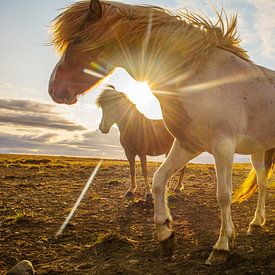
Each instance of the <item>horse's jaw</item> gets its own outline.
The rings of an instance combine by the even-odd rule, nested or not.
[[[100,132],[103,134],[108,134],[110,130],[110,128],[106,129],[105,129],[101,127],[99,127]]]

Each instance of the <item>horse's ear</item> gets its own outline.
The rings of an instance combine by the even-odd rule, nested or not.
[[[89,6],[90,13],[89,18],[91,21],[95,21],[101,18],[102,14],[102,8],[101,4],[99,0],[91,0]]]

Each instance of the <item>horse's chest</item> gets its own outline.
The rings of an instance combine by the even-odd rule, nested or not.
[[[163,115],[164,123],[165,121],[166,126],[175,138],[183,144],[185,144],[187,148],[197,148],[201,147],[200,143],[192,132],[192,128],[191,123],[192,125],[193,120],[184,108],[182,104],[177,96],[169,96],[158,96],[160,103]]]
[[[192,120],[188,115],[186,111],[179,100],[178,97],[174,96],[166,96],[160,95],[162,96],[158,96],[160,103],[163,115],[164,123],[165,121],[166,126],[169,130],[176,138],[180,140],[182,137],[186,135],[186,130],[188,126],[192,121]]]

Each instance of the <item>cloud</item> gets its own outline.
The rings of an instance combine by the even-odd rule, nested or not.
[[[52,113],[56,113],[54,110],[55,107],[53,105],[33,100],[10,99],[8,99],[0,98],[0,109],[3,109],[15,111],[20,111],[38,113],[47,113],[51,112]]]
[[[32,98],[36,96],[38,95],[36,94],[43,94],[43,92],[39,91],[36,89],[25,87],[19,86],[12,83],[7,82],[3,81],[0,81],[0,95],[1,97],[5,97],[8,94],[10,98]]]
[[[1,143],[0,153],[45,154],[70,155],[83,156],[102,156],[102,154],[116,158],[125,158],[123,149],[120,144],[119,139],[119,132],[117,128],[112,128],[109,134],[102,135],[99,130],[93,131],[89,131],[83,126],[73,120],[68,118],[68,113],[61,108],[62,112],[52,104],[45,103],[41,101],[18,99],[8,99],[0,98],[0,145]]]
[[[212,18],[213,14],[212,6],[219,10],[223,7],[227,14],[238,13],[238,32],[243,41],[242,45],[249,50],[249,53],[261,63],[273,64],[269,60],[275,61],[275,38],[274,34],[275,18],[275,1],[271,0],[249,0],[245,1],[237,0],[203,0],[199,1],[189,0],[175,0],[179,8],[185,8],[193,10],[200,13],[203,12]]]
[[[254,14],[254,21],[255,19],[254,27],[257,36],[260,40],[260,50],[264,56],[271,58],[275,61],[275,38],[274,34],[275,18],[274,16],[275,12],[275,2],[270,0],[252,0],[248,1],[253,5],[255,11]]]
[[[71,131],[82,130],[87,130],[84,126],[78,124],[64,117],[64,115],[56,111],[53,105],[37,101],[13,99],[0,99],[0,108],[1,112],[0,117],[0,124],[5,125],[7,124],[20,126],[42,128],[55,129]]]
[[[56,136],[56,134],[35,135],[27,135],[15,134],[11,134],[3,133],[5,134],[0,134],[1,151],[0,152],[7,151],[14,149],[24,150],[27,151],[28,149],[32,149],[36,150],[47,145],[52,137]]]
[[[102,134],[99,130],[82,132],[76,135],[69,140],[65,139],[58,144],[74,146],[80,149],[84,149],[91,150],[96,153],[100,155],[104,154],[105,155],[115,156],[119,155],[124,158],[124,151],[120,143],[119,138],[119,130],[113,127],[108,134]]]
[[[0,82],[0,88],[12,88],[12,84],[7,82]]]
[[[62,155],[66,155],[98,157],[105,156],[114,158],[125,159],[124,151],[119,142],[119,133],[117,128],[112,128],[109,134],[102,135],[98,130],[96,131],[86,131],[80,132],[75,136],[64,138],[61,141],[58,134],[49,133],[40,135],[32,134],[22,134],[18,133],[12,134],[4,133],[0,134],[0,142],[1,144],[0,153],[12,153],[33,154],[31,153],[39,154]]]
[[[60,117],[48,116],[36,114],[35,115],[31,114],[9,114],[5,113],[7,114],[1,114],[0,117],[0,124],[5,124],[7,123],[15,125],[20,125],[30,127],[46,128],[55,129],[65,130],[70,131],[81,130],[85,130],[86,128],[82,126],[70,121],[65,118]]]

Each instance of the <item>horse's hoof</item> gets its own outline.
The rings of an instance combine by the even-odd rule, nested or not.
[[[134,197],[134,193],[130,191],[127,191],[124,196],[128,199],[132,199]]]
[[[146,193],[145,197],[146,203],[152,203],[153,200],[152,193]]]
[[[173,230],[172,233],[167,239],[160,242],[162,253],[163,256],[167,257],[172,255],[175,250],[176,246],[176,242],[175,233]]]
[[[175,188],[174,190],[173,188],[173,193],[178,194],[180,193],[180,189],[179,188]]]
[[[256,235],[261,233],[262,229],[262,227],[258,225],[249,225],[248,232],[247,230],[247,235]]]
[[[229,254],[229,251],[213,249],[211,253],[206,262],[207,265],[213,265],[213,266],[225,264],[227,262]]]

